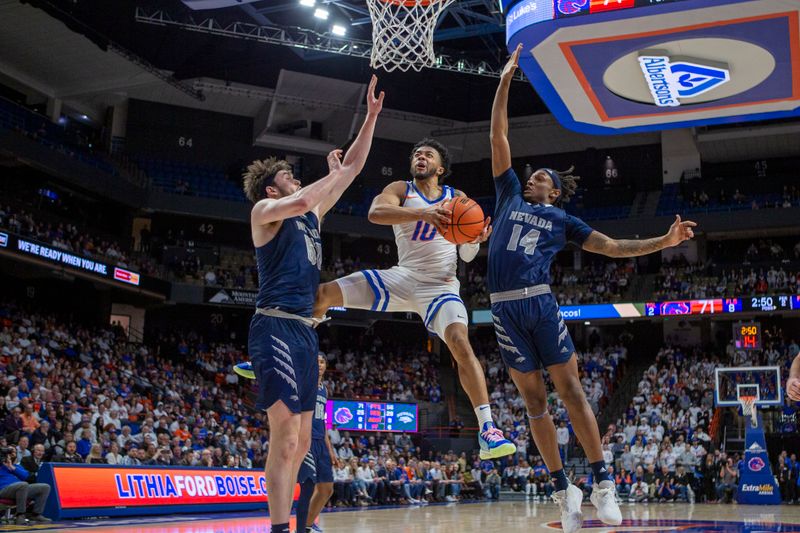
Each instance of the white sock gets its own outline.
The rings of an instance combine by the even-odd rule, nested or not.
[[[483,431],[486,423],[490,423],[494,425],[492,418],[491,408],[489,404],[484,404],[476,407],[474,411],[478,420],[480,430]]]

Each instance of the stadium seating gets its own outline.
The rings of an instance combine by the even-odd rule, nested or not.
[[[221,167],[211,165],[195,164],[139,156],[136,160],[139,166],[151,178],[153,188],[169,193],[214,198],[225,200],[245,202],[246,199],[240,185],[229,180]]]

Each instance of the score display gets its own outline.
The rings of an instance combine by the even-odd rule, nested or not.
[[[330,429],[335,425],[339,430],[360,431],[399,432],[418,432],[418,411],[417,404],[388,402],[349,401],[333,399],[327,401],[326,410],[326,428]]]
[[[719,314],[725,312],[736,312],[736,306],[738,303],[731,300],[715,299],[708,299],[706,300],[690,300],[655,302],[649,302],[645,303],[645,316],[695,315],[702,314]]]
[[[748,350],[761,350],[761,327],[760,323],[754,322],[748,323],[738,323],[733,326],[733,335],[734,345],[737,349]]]
[[[765,311],[788,310],[795,308],[792,304],[792,298],[796,298],[796,296],[782,295],[775,296],[763,296],[751,297],[743,299],[743,310],[748,311]]]
[[[773,296],[756,296],[737,298],[667,301],[663,302],[645,302],[645,316],[695,315],[729,313],[785,311],[800,309],[800,295],[775,295]]]

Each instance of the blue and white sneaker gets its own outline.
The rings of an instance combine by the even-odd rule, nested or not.
[[[312,532],[319,533],[323,533],[323,531],[321,527],[318,527],[320,526],[316,524],[312,524],[311,529]]]
[[[233,369],[236,374],[244,378],[254,380],[256,377],[251,362],[247,361],[234,365]]]
[[[481,460],[495,459],[516,453],[516,447],[512,442],[505,438],[503,432],[489,423],[485,423],[483,429],[479,434],[478,440],[480,447],[480,451],[479,455]]]

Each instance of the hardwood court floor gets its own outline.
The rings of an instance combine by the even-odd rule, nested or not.
[[[511,502],[435,505],[384,509],[346,511],[322,514],[321,525],[326,533],[473,533],[559,531],[557,507],[552,503],[529,503],[519,501]],[[712,531],[725,533],[800,532],[800,506],[755,506],[700,504],[622,504],[623,524],[617,527],[605,526],[595,519],[594,508],[588,504],[584,505],[584,530],[596,533],[617,531],[656,532],[678,531],[696,533]],[[155,517],[147,519],[114,519],[73,522],[46,528],[18,528],[11,526],[0,527],[0,531],[36,531],[61,532],[90,531],[100,533],[268,533],[268,518],[250,513],[222,515],[213,518],[200,515],[180,517]]]

